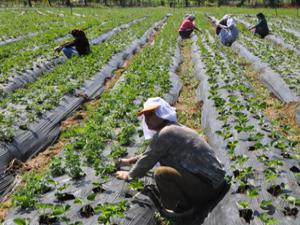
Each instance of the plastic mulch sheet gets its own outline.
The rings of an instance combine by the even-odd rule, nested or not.
[[[35,65],[29,70],[27,70],[23,73],[15,77],[8,81],[8,83],[4,84],[3,85],[2,91],[5,93],[9,93],[14,91],[15,90],[23,87],[30,82],[34,81],[38,77],[47,72],[49,72],[55,68],[58,64],[62,64],[63,63],[67,60],[66,57],[62,56],[58,56],[51,59],[42,62]],[[123,24],[99,36],[92,40],[91,43],[95,45],[103,42],[111,38],[124,29],[129,27],[145,19],[147,17],[143,17],[132,21],[128,23]]]
[[[98,73],[90,80],[86,82],[81,89],[76,91],[79,96],[65,96],[56,108],[45,115],[43,119],[29,127],[28,131],[21,131],[16,134],[12,143],[0,143],[0,149],[4,154],[0,155],[0,164],[2,168],[6,168],[10,161],[15,158],[24,161],[31,157],[54,142],[57,138],[60,132],[59,126],[61,121],[68,117],[73,112],[81,106],[87,99],[85,98],[92,99],[100,95],[104,88],[105,79],[112,76],[113,71],[123,64],[126,59],[131,57],[139,48],[146,44],[150,37],[156,33],[158,29],[162,27],[166,21],[166,17],[148,29],[140,39],[133,41],[131,45],[121,52],[113,56],[109,62],[104,66],[102,70]],[[1,183],[3,182],[7,183],[5,170],[1,170],[0,175],[0,187],[6,187],[8,186]],[[0,197],[8,190],[0,189]]]
[[[282,198],[273,196],[267,191],[271,184],[278,185],[285,184],[285,188],[284,192],[290,194],[295,197],[300,195],[300,188],[296,177],[292,170],[299,165],[299,161],[295,159],[282,156],[282,152],[273,146],[263,152],[264,156],[270,161],[275,160],[279,160],[282,164],[281,168],[277,175],[276,181],[270,182],[266,181],[264,173],[267,168],[262,162],[258,162],[257,159],[259,152],[249,150],[253,143],[247,139],[248,135],[243,132],[239,133],[231,128],[232,138],[226,140],[216,132],[223,129],[224,122],[219,119],[219,114],[213,99],[209,98],[211,85],[209,82],[209,77],[205,72],[206,65],[202,61],[201,57],[206,57],[200,55],[197,44],[197,37],[194,37],[194,42],[192,46],[192,60],[195,65],[194,70],[195,76],[200,80],[200,84],[197,93],[199,101],[203,102],[202,111],[202,126],[210,144],[215,151],[216,155],[223,163],[228,175],[234,176],[234,172],[232,167],[232,162],[229,158],[228,151],[228,141],[237,140],[235,151],[236,155],[249,157],[245,163],[244,167],[250,167],[255,171],[250,179],[250,184],[257,188],[258,192],[252,198],[238,191],[241,188],[237,182],[232,183],[230,189],[220,201],[213,207],[208,211],[210,211],[202,224],[209,225],[221,224],[228,225],[234,225],[247,224],[244,218],[240,217],[240,212],[236,202],[241,201],[248,201],[250,209],[253,209],[253,215],[250,216],[250,224],[263,224],[259,217],[263,211],[260,207],[260,203],[264,200],[272,200],[272,206],[274,210],[270,211],[270,216],[278,221],[278,224],[284,224],[288,225],[297,224],[298,217],[289,216],[285,216],[281,210],[286,206],[286,202]],[[270,125],[269,121],[265,121],[265,125],[263,129],[252,113],[246,110],[241,110],[249,117],[249,124],[253,125],[255,131],[265,135],[259,142],[265,144],[272,143]],[[229,91],[225,89],[218,89],[220,97],[227,98]],[[220,87],[224,84],[222,78],[216,82]],[[229,119],[227,123],[234,125],[236,121]],[[286,154],[293,154],[293,152],[286,147]],[[229,93],[238,95],[240,94],[231,92]],[[232,76],[232,74],[226,74],[226,76]],[[246,101],[241,98],[240,101]]]
[[[0,46],[1,46],[15,42],[22,40],[26,38],[34,37],[43,32],[44,31],[38,31],[40,32],[35,32],[27,34],[28,35],[23,35],[18,37],[9,39],[2,41],[0,41]]]
[[[300,51],[292,46],[292,45],[289,44],[284,42],[284,40],[280,37],[276,35],[272,34],[270,34],[266,36],[265,39],[270,41],[274,43],[275,44],[292,51],[297,55],[300,56]],[[252,26],[253,25],[241,19],[235,19],[239,22],[243,24],[248,27]]]
[[[125,213],[125,217],[116,219],[110,222],[120,225],[156,225],[155,212],[156,210],[150,198],[140,192],[130,190],[127,182],[111,177],[101,185],[102,192],[96,195],[95,199],[92,203],[88,201],[83,204],[77,204],[72,200],[66,200],[63,204],[69,204],[72,208],[65,214],[68,218],[72,218],[72,222],[79,221],[86,225],[93,225],[98,224],[97,218],[102,214],[98,212],[87,218],[82,217],[79,212],[83,205],[89,204],[94,208],[97,204],[108,203],[117,203],[125,199],[127,202],[128,209]],[[93,182],[97,182],[99,178],[96,175],[94,169],[84,166],[82,168],[86,176],[79,181],[72,180],[69,176],[65,175],[53,179],[59,184],[70,184],[63,191],[66,193],[72,194],[75,198],[86,199],[95,189]],[[29,211],[25,211],[15,208],[10,211],[4,224],[5,225],[12,225],[15,218],[19,217],[26,218],[30,218],[30,224],[32,225],[39,224],[39,218],[40,214],[37,210]],[[176,85],[163,97],[171,104],[175,102],[182,86]],[[136,153],[144,139],[135,134],[133,144],[126,148],[129,155]],[[59,203],[54,191],[51,191],[41,196],[40,201],[44,203]],[[177,48],[170,67],[170,71],[174,69],[178,68],[181,58]],[[144,179],[145,184],[152,184],[153,182],[152,177],[147,175]],[[171,79],[173,80],[173,83],[180,84],[179,77],[174,75]],[[105,152],[109,153],[110,149],[109,145]],[[119,79],[124,81],[124,75]],[[63,151],[60,155],[64,155]]]

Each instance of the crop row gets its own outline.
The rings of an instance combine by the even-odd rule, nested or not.
[[[285,25],[285,23],[281,20],[276,22],[272,20],[272,17],[269,21],[268,19],[268,23],[271,33],[278,35],[283,38],[284,42],[285,42],[293,46],[294,47],[299,49],[300,43],[300,38],[291,33],[288,32],[284,29],[289,28],[289,27]],[[252,17],[240,17],[241,19],[246,21],[247,22],[252,24],[256,24],[258,20]]]
[[[71,15],[70,10],[62,9],[38,9],[40,10],[32,9],[14,9],[12,10],[6,9],[0,11],[0,24],[1,22],[0,31],[1,35],[0,42],[11,38],[15,38],[21,36],[26,35],[32,32],[41,31],[45,31],[51,27],[59,24],[63,26],[73,26],[77,25],[84,26],[85,22],[94,18],[103,17],[99,14],[106,14],[105,10],[79,9],[74,9]],[[113,14],[118,10],[111,10]],[[83,15],[79,17],[80,14],[75,12],[79,12]]]
[[[41,62],[53,57],[53,51],[54,47],[58,45],[58,42],[54,40],[61,35],[65,34],[71,29],[70,26],[62,26],[59,23],[57,27],[53,27],[46,33],[41,34],[29,40],[18,42],[7,46],[3,46],[0,49],[0,58],[1,56],[0,64],[1,66],[0,81],[3,82],[14,75],[16,75],[22,71],[30,69],[33,65]],[[90,20],[86,26],[92,27],[87,31],[88,38],[93,38],[100,35],[102,33],[106,32],[114,27],[119,25],[120,23],[124,23],[129,21],[129,19],[124,18],[116,16],[113,20],[108,20],[108,15],[104,15],[104,17],[107,21],[104,23],[97,19]]]
[[[70,140],[64,147],[63,154],[53,159],[48,170],[42,175],[31,174],[26,178],[27,186],[22,188],[15,196],[16,206],[35,209],[32,214],[28,213],[22,214],[23,218],[32,218],[37,217],[37,213],[42,214],[47,209],[49,214],[62,221],[66,218],[78,219],[78,224],[93,224],[97,223],[106,224],[113,224],[113,218],[127,214],[123,220],[134,220],[129,224],[147,224],[142,222],[138,223],[137,221],[143,219],[144,212],[137,212],[130,194],[126,194],[128,203],[124,203],[126,193],[116,194],[128,185],[122,181],[118,181],[110,175],[116,170],[114,160],[129,153],[133,154],[139,148],[145,148],[142,139],[138,137],[141,132],[137,126],[139,122],[135,112],[142,106],[142,102],[151,96],[163,96],[170,88],[169,68],[176,41],[177,35],[172,31],[178,26],[176,17],[170,17],[160,33],[156,36],[152,44],[148,46],[133,60],[119,81],[111,91],[104,93],[99,101],[99,107],[88,108],[88,118],[67,132],[64,136]],[[53,201],[63,195],[70,197],[72,193],[74,200],[65,202],[60,200],[60,206],[68,209],[60,214],[55,214],[55,208],[59,206]],[[138,190],[144,187],[142,180],[132,182],[128,188]],[[7,224],[21,214],[14,210],[7,220]],[[77,187],[82,191],[70,192],[73,186],[80,183],[86,183]],[[82,213],[88,204],[89,214]],[[144,204],[143,211],[147,210],[148,206]],[[134,213],[132,217],[127,217],[130,212]],[[30,222],[37,224],[37,218]],[[61,185],[60,180],[64,180],[65,185]],[[110,213],[106,213],[111,206]]]
[[[244,26],[239,26],[240,32],[239,40],[242,44],[246,46],[249,51],[260,58],[263,62],[267,63],[273,70],[279,73],[289,87],[300,97],[300,63],[299,65],[300,56],[295,55],[294,53],[278,47],[274,44],[273,44],[266,40],[255,37],[251,38],[245,33],[248,32]]]
[[[154,15],[146,20],[132,26],[131,28],[119,33],[109,40],[99,45],[94,46],[91,54],[85,57],[75,57],[65,63],[66,64],[59,65],[52,71],[43,76],[35,82],[28,85],[26,88],[17,90],[13,93],[1,99],[0,104],[0,110],[3,114],[1,120],[2,136],[1,140],[11,140],[14,134],[16,129],[27,129],[28,125],[41,118],[45,112],[53,109],[64,95],[71,95],[75,94],[74,91],[82,85],[84,81],[90,78],[115,54],[123,49],[132,41],[143,34],[146,28],[163,15]]]
[[[200,76],[201,84],[200,95],[205,104],[202,114],[202,122],[210,143],[217,151],[216,153],[224,163],[231,176],[227,177],[232,183],[230,197],[226,197],[212,214],[211,218],[220,215],[219,209],[223,211],[228,224],[239,224],[253,220],[257,223],[272,224],[276,223],[285,224],[286,219],[283,215],[296,218],[297,214],[290,214],[291,211],[298,211],[299,199],[297,200],[300,191],[296,181],[299,181],[299,170],[297,162],[299,156],[293,149],[296,143],[288,140],[274,131],[263,112],[266,106],[264,102],[258,101],[253,93],[252,88],[245,75],[247,71],[246,65],[241,63],[231,49],[220,45],[210,31],[203,33],[197,43],[199,47],[204,67],[203,71],[206,75],[196,74]],[[269,207],[274,209],[273,214],[269,214]]]

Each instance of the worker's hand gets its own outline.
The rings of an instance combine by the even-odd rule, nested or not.
[[[128,180],[129,176],[129,172],[127,171],[117,171],[115,174],[116,178],[123,180]]]
[[[60,46],[57,47],[53,50],[56,52],[60,52],[62,49],[62,47]]]
[[[118,165],[119,166],[128,166],[132,164],[131,159],[132,158],[121,158],[123,159],[119,159],[117,163]]]

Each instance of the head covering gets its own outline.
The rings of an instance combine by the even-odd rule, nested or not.
[[[232,15],[230,14],[225,14],[221,20],[226,20],[232,17]]]
[[[232,17],[228,18],[227,23],[228,28],[229,27],[237,25],[235,23],[235,21]]]
[[[193,15],[189,15],[188,18],[189,20],[194,21],[195,20],[195,16]]]
[[[256,15],[258,18],[265,19],[265,18],[264,14],[260,12],[261,13],[256,14]]]
[[[76,28],[71,31],[70,32],[71,35],[75,37],[84,37],[85,35],[84,31],[83,30],[79,28]]]
[[[170,104],[163,99],[159,97],[155,97],[153,98],[149,98],[144,104],[144,108],[140,111],[138,113],[139,116],[144,114],[145,112],[154,111],[156,115],[160,118],[167,120],[171,122],[177,122],[177,120],[175,108],[170,106]],[[143,115],[142,121],[142,125],[145,139],[149,139],[153,137],[156,132],[157,131],[150,130],[147,125],[145,121],[145,117]]]

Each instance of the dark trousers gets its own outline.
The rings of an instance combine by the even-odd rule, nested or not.
[[[179,31],[179,33],[182,39],[185,39],[190,37],[190,36],[193,31],[194,30],[189,30],[187,31]]]
[[[261,28],[256,28],[255,30],[255,34],[257,34],[262,38],[263,38],[269,34],[269,31]]]
[[[207,204],[211,200],[213,200],[217,195],[222,190],[223,186],[221,188],[215,189],[206,181],[197,176],[186,171],[164,166],[159,166],[154,173],[154,177],[160,193],[161,197],[161,201],[164,208],[174,210],[176,206],[180,205],[187,208],[194,206],[199,206]]]

